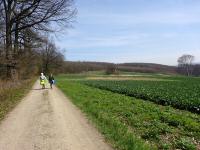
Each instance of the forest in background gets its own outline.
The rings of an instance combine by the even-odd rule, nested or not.
[[[187,76],[187,70],[189,70],[189,76],[199,76],[200,74],[200,65],[198,64],[190,63],[192,64],[184,63],[186,62],[176,65],[178,66],[171,66],[159,64],[149,63],[122,63],[114,64],[116,63],[97,62],[77,61],[64,61],[62,69],[58,71],[61,71],[61,73],[81,73],[91,71],[104,71],[106,75],[107,74],[117,74],[120,72],[131,72],[146,73],[150,73],[174,75],[183,75]]]

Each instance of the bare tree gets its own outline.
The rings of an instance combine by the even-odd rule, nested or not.
[[[6,50],[5,55],[8,66],[7,72],[7,76],[10,76],[11,72],[10,66],[11,67],[15,67],[16,61],[15,55],[18,50],[20,38],[20,34],[23,33],[29,29],[34,32],[43,31],[49,31],[53,32],[54,31],[53,26],[60,27],[61,25],[64,26],[68,26],[74,17],[76,13],[76,9],[73,8],[73,0],[19,0],[21,1],[15,0],[0,0],[0,13],[2,17],[2,19],[0,19],[0,26],[1,28],[1,24],[5,27],[5,31],[4,31],[2,36],[5,37],[5,48]]]
[[[52,40],[50,40],[46,39],[46,41],[43,45],[43,49],[41,51],[42,68],[42,72],[46,73],[55,72],[60,69],[60,66],[61,68],[64,61],[64,58],[62,54],[55,45]]]
[[[109,75],[110,74],[117,74],[117,68],[116,64],[108,64],[106,68],[106,69],[105,73]]]
[[[191,55],[187,54],[183,55],[182,56],[178,58],[178,66],[181,70],[182,72],[188,76],[192,75],[193,67],[193,62],[195,57]]]

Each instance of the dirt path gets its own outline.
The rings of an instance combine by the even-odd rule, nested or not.
[[[89,124],[87,120],[75,106],[56,88],[52,89],[41,90],[38,82],[34,85],[33,89],[22,101],[7,117],[0,125],[0,150],[112,150],[104,141],[100,134]]]

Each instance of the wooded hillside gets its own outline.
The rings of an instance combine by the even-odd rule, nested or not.
[[[63,73],[78,73],[88,71],[98,71],[103,70],[105,71],[110,69],[118,71],[133,72],[154,73],[160,73],[173,74],[177,74],[177,67],[175,66],[170,66],[158,64],[146,63],[124,63],[118,64],[102,62],[81,62],[65,61],[65,63],[63,69],[62,68]]]

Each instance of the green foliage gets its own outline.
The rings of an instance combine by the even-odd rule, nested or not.
[[[176,148],[184,150],[196,150],[196,148],[194,144],[192,144],[192,143],[189,139],[183,138],[182,138],[177,141],[176,142]]]
[[[198,78],[178,78],[174,81],[96,81],[83,81],[85,84],[94,87],[107,90],[121,94],[124,94],[130,96],[147,100],[152,101],[158,104],[165,105],[169,105],[179,109],[188,110],[192,112],[200,113],[200,79]]]
[[[197,145],[192,141],[197,141],[197,144],[200,140],[200,116],[189,112],[175,109],[169,106],[162,106],[151,102],[138,99],[121,94],[115,93],[109,91],[91,87],[74,80],[68,80],[63,76],[57,80],[58,87],[66,94],[71,98],[72,102],[80,108],[96,126],[101,132],[105,137],[108,142],[115,148],[121,150],[131,150],[154,149],[175,149],[177,148],[182,149],[186,146],[189,150],[192,147],[196,149]],[[187,139],[188,142],[184,141],[183,138]]]

